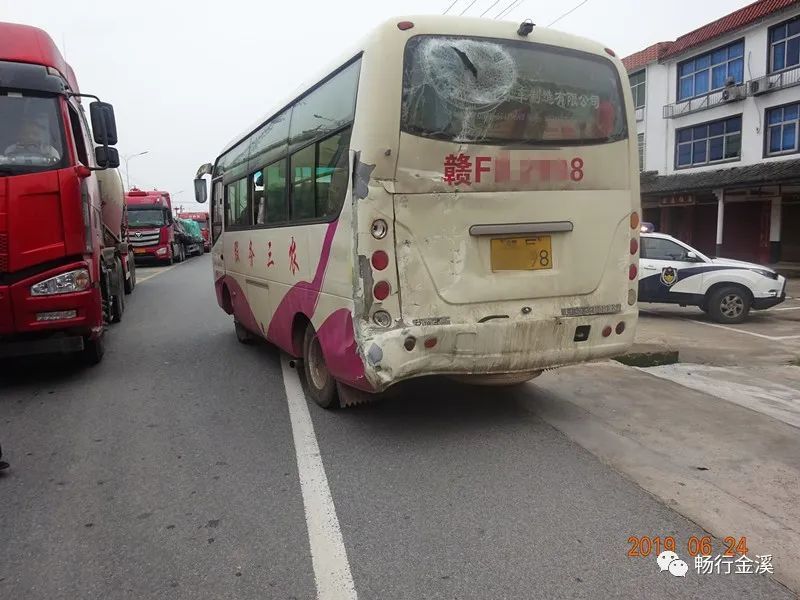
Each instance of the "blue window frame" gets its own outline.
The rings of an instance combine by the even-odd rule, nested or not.
[[[766,154],[769,156],[794,153],[798,152],[798,137],[800,124],[800,102],[789,105],[768,109],[766,115],[767,126],[766,139]]]
[[[770,44],[769,53],[769,71],[773,72],[800,66],[800,15],[795,17],[769,29],[769,40]]]
[[[740,40],[731,44],[724,46],[682,62],[678,66],[678,100],[682,101],[707,94],[725,87],[726,81],[731,77],[736,84],[742,84],[744,75],[744,41]]]
[[[680,129],[676,131],[676,168],[685,168],[741,159],[741,145],[742,115],[737,116]]]

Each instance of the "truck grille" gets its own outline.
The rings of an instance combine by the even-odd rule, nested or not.
[[[4,233],[0,233],[0,272],[8,272],[8,235]]]
[[[128,236],[129,238],[129,242],[134,248],[147,247],[158,245],[160,238],[160,230],[155,230],[153,231],[140,231],[130,232]]]

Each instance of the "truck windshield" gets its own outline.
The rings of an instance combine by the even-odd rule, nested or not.
[[[619,77],[613,63],[603,57],[568,49],[530,43],[482,38],[420,35],[409,40],[405,49],[401,127],[404,132],[431,138],[466,143],[494,144],[571,145],[604,143],[625,138],[627,134],[623,97]]]
[[[28,95],[0,89],[0,176],[15,175],[66,167],[66,154],[64,150],[64,137],[57,96]]]
[[[128,224],[133,227],[150,226],[162,227],[165,223],[164,212],[160,209],[146,209],[128,210]]]

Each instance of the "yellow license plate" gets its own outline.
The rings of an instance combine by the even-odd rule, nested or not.
[[[552,269],[553,260],[550,235],[529,237],[511,238],[499,238],[491,239],[491,266],[493,271],[516,270],[531,270]]]
[[[146,250],[144,249],[134,249],[134,254],[145,254],[146,252]]]

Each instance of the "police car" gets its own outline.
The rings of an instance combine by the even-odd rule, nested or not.
[[[668,303],[698,306],[717,322],[725,324],[740,323],[747,317],[751,308],[756,310],[767,309],[784,301],[786,280],[774,271],[761,265],[723,258],[710,258],[672,236],[653,232],[650,224],[643,224],[640,240],[639,284],[639,302]]]

